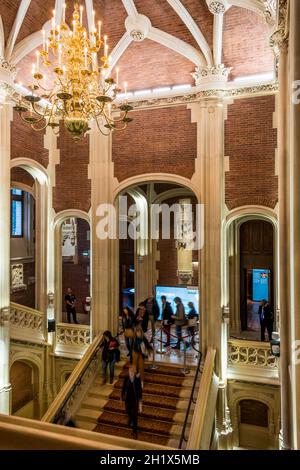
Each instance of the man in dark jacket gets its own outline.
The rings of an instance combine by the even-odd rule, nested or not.
[[[166,333],[167,337],[167,342],[163,345],[167,347],[170,346],[170,340],[171,326],[174,322],[175,321],[171,318],[173,317],[173,312],[172,307],[170,302],[168,302],[166,296],[162,296],[161,298],[162,304],[162,320],[164,332]]]
[[[266,300],[262,300],[261,304],[259,308],[258,313],[260,318],[261,330],[261,341],[265,341],[265,329],[267,329],[270,342],[272,338],[273,326],[273,324],[274,318],[272,310],[269,304]]]
[[[140,378],[136,375],[136,369],[134,366],[130,366],[129,370],[129,374],[124,380],[121,397],[123,401],[125,401],[126,412],[128,416],[129,420],[129,425],[132,426],[132,431],[136,439],[137,438],[138,424],[138,414],[142,412],[142,387]]]
[[[144,301],[144,303],[148,316],[149,314],[149,319],[151,324],[152,336],[151,343],[154,339],[156,328],[156,322],[160,316],[160,312],[158,303],[155,298],[154,293],[153,295]]]

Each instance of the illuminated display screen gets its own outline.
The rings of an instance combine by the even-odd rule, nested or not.
[[[265,299],[265,300],[269,301],[269,283],[270,271],[265,269],[253,269],[253,301],[261,301]]]
[[[23,214],[22,216],[23,206],[22,201],[14,200],[12,202],[12,236],[17,237],[22,237],[23,233],[22,232],[22,226]]]
[[[199,289],[196,287],[180,287],[160,286],[156,286],[156,299],[158,303],[160,308],[160,312],[162,311],[162,307],[161,296],[165,295],[167,297],[167,301],[170,302],[175,315],[176,309],[176,305],[173,298],[177,297],[181,298],[185,309],[185,313],[188,314],[189,310],[188,303],[193,302],[195,309],[198,314],[199,298]]]

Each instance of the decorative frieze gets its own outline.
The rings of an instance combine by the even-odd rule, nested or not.
[[[131,101],[130,104],[135,109],[141,109],[176,106],[184,104],[193,103],[207,98],[224,99],[243,98],[251,96],[258,96],[278,93],[278,82],[274,82],[269,84],[238,88],[227,88],[209,89],[189,94],[168,96],[166,97],[148,99],[136,101]]]

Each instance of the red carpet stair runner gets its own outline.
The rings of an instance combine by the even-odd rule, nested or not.
[[[139,418],[138,425],[139,429],[138,436],[138,441],[146,441],[165,446],[178,447],[179,440],[183,425],[193,382],[194,370],[187,376],[183,375],[180,367],[175,367],[160,364],[158,369],[151,371],[146,367],[143,395],[143,411]],[[124,404],[121,400],[121,390],[128,365],[124,365],[122,369],[117,372],[118,378],[113,385],[101,386],[101,377],[95,381],[76,416],[77,425],[82,428],[101,433],[128,438],[133,438],[125,410]]]

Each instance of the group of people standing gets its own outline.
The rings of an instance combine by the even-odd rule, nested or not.
[[[135,354],[136,345],[132,339],[135,338],[135,332],[138,327],[143,331],[144,335],[148,330],[149,321],[151,326],[152,336],[150,343],[154,341],[156,330],[156,323],[160,316],[160,309],[154,295],[139,304],[136,314],[130,307],[124,307],[122,315],[122,324],[124,331],[126,344],[128,351],[128,355],[133,363],[136,365]],[[171,327],[175,323],[177,341],[173,348],[180,350],[183,339],[182,334],[182,327],[188,325],[188,334],[190,339],[190,343],[193,344],[196,324],[198,319],[198,315],[192,302],[188,303],[189,311],[186,315],[184,306],[181,299],[177,296],[174,300],[176,307],[176,311],[174,314],[171,303],[167,301],[167,297],[163,295],[161,298],[162,308],[161,316],[162,320],[162,327],[166,337],[165,347],[171,346]]]

